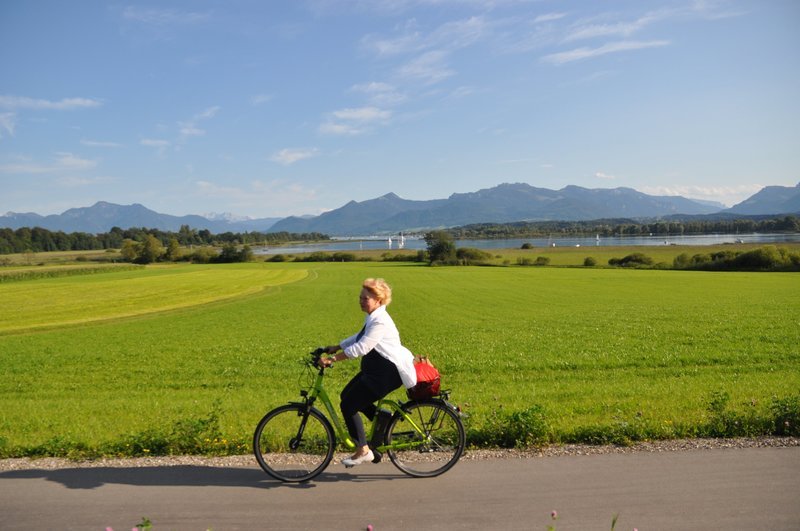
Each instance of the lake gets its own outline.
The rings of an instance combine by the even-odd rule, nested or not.
[[[775,244],[791,242],[800,243],[800,233],[786,234],[754,234],[719,234],[676,236],[639,236],[591,237],[533,238],[505,239],[470,239],[456,240],[457,247],[470,247],[482,249],[496,249],[519,248],[525,243],[529,243],[536,247],[578,247],[646,246],[669,245],[709,245],[731,243],[752,243]],[[410,251],[425,250],[427,246],[424,239],[407,237],[402,245],[398,238],[389,239],[367,238],[348,238],[334,239],[328,242],[262,247],[253,247],[253,253],[262,255],[279,254],[294,254],[316,252],[339,252],[363,250],[403,250]]]

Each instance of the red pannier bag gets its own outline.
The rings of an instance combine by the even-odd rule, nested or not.
[[[417,377],[417,384],[413,387],[407,390],[408,397],[412,400],[423,400],[431,398],[439,394],[440,388],[440,373],[426,357],[415,358],[414,364]]]

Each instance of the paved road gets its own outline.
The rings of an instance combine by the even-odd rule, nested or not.
[[[416,479],[405,477],[390,464],[368,465],[346,471],[341,465],[333,465],[316,482],[292,487],[271,480],[258,468],[191,466],[108,468],[71,468],[56,470],[21,470],[0,472],[0,529],[104,530],[108,527],[128,531],[145,516],[152,520],[155,530],[318,529],[359,530],[371,523],[376,531],[399,529],[509,529],[544,530],[551,524],[562,530],[609,530],[614,514],[619,514],[616,530],[755,530],[800,530],[800,447],[731,449],[516,459],[465,460],[439,479]],[[557,522],[549,518],[552,510],[559,512]]]

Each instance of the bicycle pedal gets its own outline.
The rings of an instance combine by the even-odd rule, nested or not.
[[[372,462],[376,464],[381,462],[382,458],[382,453],[377,451],[378,450],[373,450],[373,454],[374,456]]]

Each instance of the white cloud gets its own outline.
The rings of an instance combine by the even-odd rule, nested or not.
[[[256,106],[264,104],[270,102],[274,97],[270,94],[258,94],[251,97],[250,101],[252,105]]]
[[[373,50],[378,56],[389,56],[417,52],[424,49],[425,45],[421,34],[417,32],[413,32],[393,39],[381,39],[372,35],[365,36],[362,40],[362,45],[368,49]]]
[[[113,142],[103,141],[96,141],[92,140],[82,139],[81,144],[89,147],[93,147],[114,148],[121,147],[121,144]]]
[[[621,22],[598,24],[594,24],[588,23],[584,25],[577,25],[565,38],[565,42],[602,37],[614,36],[627,38],[654,23],[673,16],[676,12],[665,10],[650,12],[631,22]]]
[[[206,131],[202,129],[195,127],[193,123],[181,123],[182,126],[180,130],[180,134],[182,137],[197,136],[201,136],[205,135]]]
[[[474,87],[466,86],[460,86],[455,89],[449,93],[448,98],[454,99],[467,97],[472,95],[478,92]]]
[[[16,123],[16,117],[15,113],[8,112],[10,113],[0,113],[0,139],[3,138],[2,130],[5,130],[8,136],[14,136],[15,129]]]
[[[205,120],[214,117],[218,113],[221,108],[220,106],[213,106],[204,110],[198,114],[193,117],[194,121]]]
[[[67,176],[61,177],[56,180],[57,184],[65,188],[75,188],[93,186],[110,182],[114,180],[114,179],[107,177],[88,177],[71,175],[73,176]]]
[[[207,131],[197,126],[197,122],[204,121],[213,118],[219,111],[222,108],[218,106],[212,106],[195,115],[188,121],[182,122],[178,122],[180,136],[178,140],[179,144],[184,142],[189,137],[204,136]]]
[[[140,139],[140,144],[147,147],[164,148],[168,147],[172,144],[167,140],[149,139]]]
[[[23,109],[42,110],[71,110],[81,108],[87,108],[98,107],[103,104],[98,100],[87,98],[67,98],[57,101],[16,96],[4,95],[0,95],[0,108],[5,108],[15,110]]]
[[[657,47],[667,46],[671,42],[663,40],[657,40],[655,41],[625,41],[610,43],[604,45],[596,48],[589,48],[583,47],[568,51],[551,54],[542,57],[543,61],[558,65],[580,60],[598,57],[608,54]]]
[[[467,47],[487,36],[492,30],[491,25],[484,17],[474,16],[467,19],[445,23],[436,30],[431,36],[432,46],[444,46],[450,49],[455,49]]]
[[[279,180],[266,181],[260,180],[253,180],[247,185],[241,187],[231,186],[221,186],[209,181],[202,180],[195,182],[195,193],[200,196],[212,198],[217,203],[225,202],[226,208],[239,212],[262,212],[266,210],[270,211],[272,216],[282,216],[295,214],[299,211],[305,211],[309,203],[318,200],[318,194],[316,189],[306,187],[301,184]]]
[[[390,111],[371,106],[356,108],[347,108],[331,112],[328,120],[319,126],[319,132],[325,134],[343,136],[353,136],[363,134],[370,131],[374,126],[387,124],[392,119],[392,112]]]
[[[352,124],[335,123],[330,121],[324,123],[319,126],[318,131],[323,134],[338,136],[356,136],[364,133],[368,130],[363,127]]]
[[[4,164],[0,165],[0,173],[11,174],[31,174],[46,173],[52,171],[52,166],[43,165],[31,162],[15,162],[17,163]]]
[[[154,26],[185,25],[192,25],[204,22],[210,20],[212,14],[208,13],[188,12],[172,9],[147,8],[136,6],[128,6],[123,10],[122,15],[124,19],[149,25]]]
[[[283,165],[290,165],[302,160],[314,157],[318,155],[318,148],[305,148],[295,149],[285,148],[272,155],[271,160]]]
[[[382,110],[375,107],[363,107],[359,108],[348,108],[336,111],[332,113],[335,118],[342,120],[358,122],[365,122],[384,121],[390,119],[392,114],[391,111]]]
[[[550,14],[545,14],[537,16],[534,20],[534,23],[537,24],[548,22],[550,22],[564,18],[567,15],[564,13],[548,13]]]
[[[381,38],[374,35],[367,35],[362,40],[362,46],[374,52],[380,56],[387,56],[416,53],[435,48],[444,48],[450,50],[455,50],[469,46],[491,34],[493,29],[493,24],[483,16],[473,16],[469,18],[445,22],[425,35],[416,20],[411,20],[401,28],[402,34],[394,38]]]
[[[365,94],[373,105],[379,105],[391,106],[398,105],[404,102],[408,99],[406,95],[398,91],[393,85],[382,82],[369,82],[371,83],[358,84],[351,87],[350,92],[357,92]]]
[[[56,169],[71,170],[86,170],[91,169],[97,166],[97,162],[89,159],[84,159],[67,152],[57,152]]]
[[[681,196],[689,198],[721,202],[726,205],[731,206],[740,202],[748,198],[764,188],[764,185],[758,184],[745,184],[734,186],[707,186],[685,185],[659,186],[652,186],[642,187],[641,191],[650,195]]]
[[[50,163],[41,163],[32,161],[28,159],[23,159],[19,162],[8,164],[0,165],[0,173],[13,174],[35,174],[56,173],[78,171],[85,171],[95,168],[98,164],[96,160],[85,159],[68,152],[59,152],[55,154],[54,161]]]
[[[147,147],[154,148],[159,156],[163,156],[168,148],[171,146],[171,142],[166,140],[156,139],[149,139],[145,138],[140,140],[140,145]]]
[[[446,62],[448,56],[447,52],[440,50],[426,52],[418,57],[397,69],[396,73],[400,78],[408,80],[417,80],[422,82],[427,85],[435,84],[441,82],[455,74],[455,71],[449,68]]]
[[[595,173],[595,177],[599,179],[608,180],[615,180],[616,176],[601,172],[599,172],[599,171]]]

